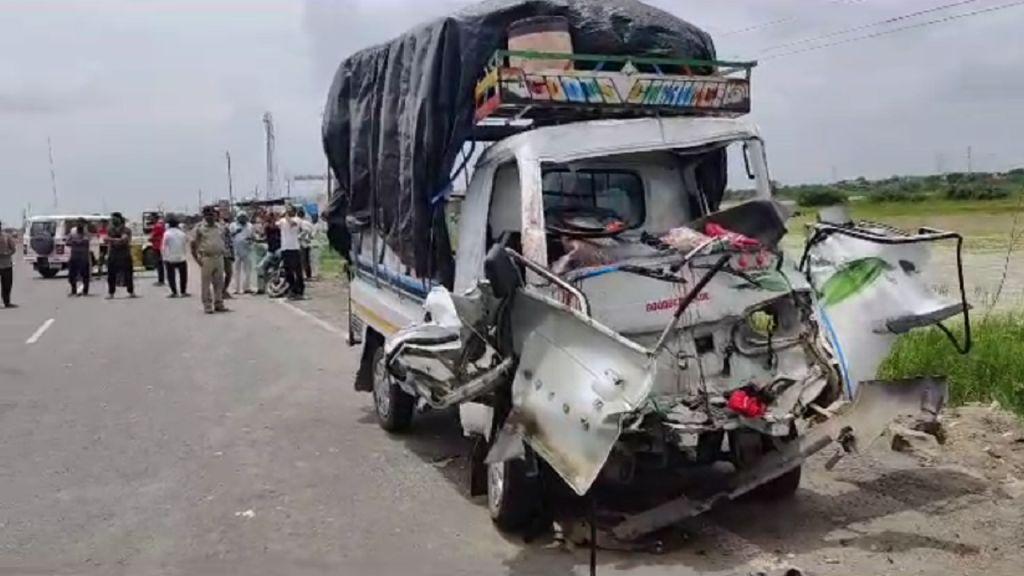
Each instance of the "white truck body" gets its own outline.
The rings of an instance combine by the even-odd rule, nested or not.
[[[720,457],[724,436],[741,479],[722,490],[728,498],[797,475],[804,457],[836,441],[848,450],[874,439],[894,416],[938,409],[944,395],[943,382],[928,379],[891,386],[850,380],[850,368],[835,356],[845,338],[877,357],[893,343],[893,334],[865,335],[856,321],[857,335],[819,332],[818,291],[864,249],[830,260],[812,245],[799,265],[778,250],[785,214],[773,199],[764,147],[756,128],[736,118],[674,117],[581,122],[533,129],[492,144],[477,160],[459,214],[454,283],[450,290],[412,274],[371,230],[356,232],[352,248],[356,269],[350,288],[351,335],[357,343],[368,326],[366,345],[384,348],[373,360],[373,389],[379,416],[393,418],[396,397],[414,398],[421,408],[459,405],[465,431],[488,439],[489,491],[501,493],[508,462],[536,454],[580,496],[604,477],[632,478],[641,460],[651,457],[700,461]],[[552,218],[588,178],[595,207],[599,193],[616,210],[618,227],[604,250],[615,256],[604,263],[564,266],[572,254],[561,254]],[[695,172],[706,155],[732,145],[741,156],[756,197],[729,211],[710,211]],[[765,233],[764,249],[746,252],[708,243],[686,255],[649,248],[650,239],[719,218]],[[614,534],[628,540],[707,508],[657,508],[623,522]],[[514,256],[523,280],[512,296],[500,296],[487,269],[497,247]],[[922,327],[964,312],[967,306],[936,299],[909,311]],[[878,231],[867,243],[930,242],[935,235],[888,237]],[[748,394],[764,400],[749,414],[736,407]],[[893,282],[909,282],[915,292],[925,288],[911,276]],[[492,514],[501,517],[502,499],[492,500]],[[557,187],[567,179],[571,190]]]

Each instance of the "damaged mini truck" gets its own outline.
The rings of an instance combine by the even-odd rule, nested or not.
[[[553,492],[569,500],[590,496],[607,537],[630,543],[744,494],[783,499],[798,490],[804,459],[827,448],[835,453],[828,465],[874,441],[895,418],[934,420],[945,399],[945,383],[935,376],[906,381],[877,381],[874,375],[900,333],[937,326],[950,336],[951,348],[965,353],[970,343],[969,311],[962,285],[957,300],[937,295],[925,282],[931,249],[946,241],[959,253],[960,236],[937,230],[904,231],[849,219],[840,209],[824,211],[808,230],[806,243],[783,246],[789,210],[774,199],[763,139],[742,117],[749,110],[752,63],[500,50],[494,52],[474,86],[472,140],[487,147],[468,153],[449,175],[465,181],[463,193],[431,197],[426,223],[411,248],[403,231],[402,203],[393,204],[377,189],[362,200],[353,192],[358,175],[332,151],[330,119],[325,120],[325,146],[345,197],[345,209],[331,208],[350,255],[350,341],[364,347],[356,388],[372,393],[377,417],[386,431],[415,434],[414,415],[424,410],[457,410],[465,433],[477,439],[471,482],[475,493],[486,493],[489,513],[501,529],[518,530],[546,513]],[[753,191],[744,202],[722,205],[727,182]],[[571,28],[571,19],[547,18],[535,26],[543,30]],[[963,316],[963,336],[952,333],[942,323]],[[337,84],[352,81],[339,75],[332,102],[346,100]]]

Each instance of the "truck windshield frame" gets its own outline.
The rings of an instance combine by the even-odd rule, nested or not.
[[[641,227],[646,220],[646,190],[642,176],[634,170],[611,168],[595,168],[575,169],[568,167],[552,167],[543,169],[542,190],[545,211],[578,207],[582,209],[590,208],[614,212],[623,225],[623,229],[633,229]]]

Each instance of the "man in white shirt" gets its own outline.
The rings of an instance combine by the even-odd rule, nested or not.
[[[235,222],[231,224],[230,232],[235,258],[234,262],[235,294],[251,293],[252,256],[251,251],[254,235],[254,230],[248,219],[248,215],[240,212]]]
[[[312,280],[312,268],[311,247],[314,231],[314,227],[303,207],[297,208],[297,215],[300,221],[300,231],[299,238],[301,255],[302,269],[305,275],[305,280],[308,281]]]
[[[286,215],[278,221],[281,237],[281,254],[286,275],[291,291],[289,299],[300,299],[304,298],[305,282],[302,267],[301,248],[299,237],[302,230],[302,220],[296,216],[296,210],[294,206],[289,205],[286,210]]]
[[[169,298],[188,297],[187,285],[188,269],[187,261],[188,241],[186,233],[180,229],[180,224],[176,216],[171,215],[167,219],[168,229],[164,232],[161,249],[162,260],[166,270],[167,281],[171,291]],[[177,287],[175,281],[176,275],[178,279]]]

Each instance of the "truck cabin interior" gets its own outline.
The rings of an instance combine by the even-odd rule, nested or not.
[[[610,258],[633,256],[646,239],[661,236],[674,229],[708,216],[719,210],[727,179],[727,160],[725,144],[696,149],[652,152],[602,157],[567,163],[545,163],[542,167],[542,185],[549,268],[560,275],[582,266],[593,265]],[[488,228],[488,246],[503,240],[512,250],[521,251],[521,203],[519,171],[515,162],[509,162],[496,170]]]

